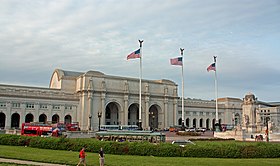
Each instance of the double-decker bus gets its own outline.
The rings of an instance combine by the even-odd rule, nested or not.
[[[21,135],[30,136],[48,136],[52,134],[53,128],[51,125],[39,123],[22,123],[21,134]]]

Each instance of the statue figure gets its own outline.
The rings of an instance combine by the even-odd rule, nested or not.
[[[249,123],[249,116],[245,114],[244,117],[244,121],[245,125],[248,125]]]

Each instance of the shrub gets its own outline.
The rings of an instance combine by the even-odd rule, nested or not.
[[[28,146],[36,148],[59,150],[66,150],[79,151],[82,147],[86,147],[86,151],[91,152],[97,153],[102,146],[107,154],[130,155],[152,156],[171,157],[194,157],[217,158],[280,158],[280,144],[273,143],[259,142],[247,142],[225,141],[195,141],[196,145],[188,145],[184,148],[177,145],[173,145],[169,143],[153,144],[146,142],[123,142],[101,141],[92,138],[88,139],[53,138],[31,137],[14,135],[0,134],[0,144],[3,145],[24,146]]]

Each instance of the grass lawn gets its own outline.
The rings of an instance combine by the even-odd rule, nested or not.
[[[265,165],[274,166],[278,166],[280,162],[280,158],[272,159],[230,159],[208,158],[194,158],[172,157],[164,157],[142,156],[116,155],[112,155],[106,154],[105,159],[105,165],[108,166],[147,166],[151,165],[155,166],[169,166],[192,165],[204,165],[211,166],[209,165],[222,166],[235,166],[239,165],[254,166],[267,166]],[[79,160],[78,156],[79,152],[67,151],[55,150],[39,149],[27,147],[12,146],[8,146],[0,145],[0,157],[5,158],[9,158],[34,161],[41,162],[55,163],[71,165],[76,165]],[[99,165],[98,157],[98,153],[87,153],[87,165],[91,166],[94,165]]]

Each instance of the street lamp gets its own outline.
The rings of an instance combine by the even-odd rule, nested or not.
[[[100,131],[100,121],[102,114],[102,112],[98,112],[99,123],[99,127],[98,131]]]
[[[93,115],[89,114],[89,130],[91,130],[91,120],[92,116]]]
[[[150,119],[149,117],[150,121],[150,130],[152,130],[153,126],[153,116],[154,118],[153,112],[148,113],[150,114]]]
[[[155,115],[153,115],[152,118],[152,126],[154,131],[155,125],[155,121],[154,123]]]
[[[269,133],[268,122],[270,118],[268,117],[266,117],[266,132],[265,130],[266,134],[266,142],[269,142]]]

